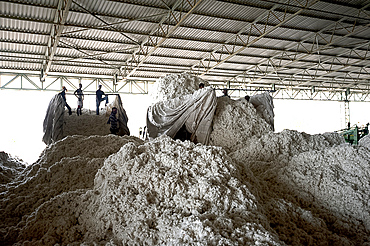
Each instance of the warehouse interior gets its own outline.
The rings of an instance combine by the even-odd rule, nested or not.
[[[0,149],[0,194],[1,206],[0,241],[2,245],[298,245],[370,245],[370,140],[367,121],[361,126],[351,119],[351,105],[360,105],[361,115],[369,116],[370,88],[370,1],[357,0],[41,0],[0,0],[0,95],[19,93],[18,101],[32,106],[31,112],[13,112],[31,120],[32,115],[45,115],[43,130],[49,111],[63,87],[67,89],[67,101],[72,107],[73,113],[70,117],[67,111],[60,111],[60,131],[49,132],[50,139],[44,143],[36,161],[28,163]],[[284,109],[272,110],[278,100],[293,104],[334,103],[340,104],[343,121],[329,132],[314,134],[274,127]],[[113,105],[123,106],[127,113],[131,134],[120,136],[110,134],[107,122]],[[95,93],[100,84],[111,100],[99,116],[95,114]],[[76,115],[74,92],[80,83],[85,94],[85,107],[80,116]],[[188,141],[176,140],[180,128],[186,128],[192,135]],[[3,109],[2,113],[8,122],[17,121]],[[146,121],[146,126],[135,123],[138,115]],[[324,120],[307,115],[307,123]],[[39,95],[43,93],[47,101],[37,102]],[[198,89],[199,83],[206,83],[206,89]],[[4,129],[11,134],[20,129]],[[49,121],[55,127],[56,118]],[[229,96],[222,96],[225,88]],[[4,121],[1,128],[8,128]],[[32,100],[25,94],[34,95]]]

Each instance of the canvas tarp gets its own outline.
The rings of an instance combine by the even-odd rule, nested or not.
[[[112,107],[116,107],[117,109],[117,116],[119,124],[119,130],[117,134],[117,135],[121,136],[126,135],[130,135],[130,133],[129,129],[127,125],[128,119],[128,117],[125,110],[122,105],[122,101],[120,95],[116,95],[116,97],[113,103],[109,105],[107,112],[108,116],[111,113]]]
[[[164,134],[173,138],[182,126],[185,124],[186,130],[192,134],[191,140],[201,143],[206,144],[208,143],[213,118],[217,103],[214,89],[210,87],[206,87],[196,91],[192,94],[186,95],[165,101],[161,101],[149,107],[147,114],[147,127],[150,138],[154,138]]]
[[[49,103],[46,114],[43,124],[43,130],[44,134],[43,139],[42,139],[44,143],[48,145],[63,138],[63,132],[64,112],[65,102],[60,94],[58,94],[53,97]]]
[[[264,93],[252,96],[250,98],[249,102],[253,104],[257,111],[265,120],[265,121],[271,125],[273,131],[274,129],[274,110],[273,99],[271,95],[267,92]]]

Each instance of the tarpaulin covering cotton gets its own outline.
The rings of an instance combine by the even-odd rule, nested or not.
[[[147,114],[147,125],[149,137],[154,138],[164,134],[173,138],[182,126],[185,124],[186,130],[192,134],[191,139],[193,141],[195,140],[200,143],[207,144],[211,130],[211,126],[217,103],[216,100],[216,95],[214,89],[210,87],[206,87],[196,91],[192,94],[186,95],[165,101],[161,101],[149,107]]]
[[[65,102],[60,94],[56,94],[51,100],[48,106],[45,118],[43,124],[43,130],[44,134],[43,138],[43,142],[48,145],[63,138],[63,132],[64,112]]]
[[[127,125],[128,119],[128,117],[125,110],[122,105],[122,101],[120,95],[116,95],[116,98],[114,102],[110,106],[109,115],[111,111],[112,106],[117,108],[117,113],[119,125],[119,130],[117,134],[117,135],[121,136],[126,135],[130,135],[130,133],[129,129]],[[108,111],[107,112],[108,114]]]
[[[265,120],[265,121],[271,125],[273,131],[274,129],[274,113],[273,108],[274,108],[272,96],[267,92],[264,93],[252,96],[250,98],[249,102],[253,104],[257,111]]]

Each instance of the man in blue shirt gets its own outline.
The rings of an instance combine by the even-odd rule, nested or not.
[[[105,105],[109,104],[108,103],[108,96],[106,95],[105,94],[101,89],[102,85],[99,85],[99,87],[97,91],[96,92],[96,114],[99,115],[99,107],[101,102],[105,100],[106,101]],[[105,95],[105,97],[102,96]]]

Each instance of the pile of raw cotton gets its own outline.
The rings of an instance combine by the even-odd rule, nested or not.
[[[370,193],[370,137],[363,138],[358,146],[347,145],[341,136],[335,133],[311,135],[290,130],[274,133],[271,128],[248,102],[219,98],[213,125],[212,146],[183,142],[164,136],[145,142],[135,137],[103,136],[70,136],[54,143],[45,149],[37,162],[21,171],[15,178],[3,185],[4,189],[0,194],[0,245],[53,245],[216,245],[370,245]]]
[[[334,133],[311,135],[288,130],[278,133],[268,133],[260,137],[253,136],[250,140],[245,143],[245,147],[229,153],[235,162],[241,163],[244,167],[250,170],[263,188],[258,190],[264,206],[272,228],[279,234],[279,238],[289,244],[298,245],[309,244],[316,245],[322,243],[336,245],[365,245],[370,241],[369,232],[370,226],[369,201],[370,197],[369,193],[370,161],[369,163],[370,149],[363,147],[354,147],[344,143],[343,138]]]
[[[370,149],[370,135],[368,135],[366,136],[361,139],[360,138],[359,145],[360,146],[365,147],[369,149]]]
[[[245,142],[253,136],[259,137],[264,134],[272,131],[271,127],[257,112],[253,105],[244,99],[240,100],[233,100],[228,97],[219,97],[217,100],[217,105],[214,117],[213,119],[212,130],[210,137],[210,145],[221,146],[228,151],[233,150],[237,150],[245,146]]]
[[[369,149],[362,147],[355,149],[348,145],[338,144],[319,136],[307,139],[298,152],[286,151],[287,161],[247,161],[243,163],[231,158],[222,148],[171,140],[166,135],[145,143],[135,137],[120,137],[111,135],[106,137],[96,136],[89,137],[77,136],[69,137],[57,142],[45,150],[39,161],[26,169],[15,182],[7,183],[8,189],[0,196],[2,221],[1,231],[4,236],[0,241],[4,244],[22,243],[37,244],[93,244],[126,245],[139,244],[160,245],[164,244],[179,245],[256,245],[316,245],[320,244],[343,245],[365,245],[369,242],[368,225],[368,185],[366,181],[369,174],[360,169],[368,165]],[[324,155],[336,162],[319,161],[313,162],[306,156],[318,152],[308,147],[318,140],[324,140]],[[350,164],[347,159],[333,157],[341,149],[350,150],[359,165],[351,170],[344,167]],[[68,155],[68,151],[75,146],[79,148]],[[301,150],[307,147],[308,151]]]
[[[6,184],[0,195],[0,236],[0,244],[12,244],[20,240],[20,234],[28,223],[33,214],[40,209],[51,204],[60,196],[64,194],[73,193],[79,190],[93,187],[93,183],[96,173],[103,165],[105,159],[110,155],[117,152],[123,145],[129,142],[138,144],[143,142],[139,139],[134,137],[120,137],[113,135],[107,136],[70,136],[48,146],[41,155],[38,161],[31,165],[26,167],[16,178]],[[62,211],[62,208],[57,208],[49,214],[43,214],[45,220],[49,220]],[[31,231],[31,236],[36,238],[39,236],[35,231]],[[49,245],[49,241],[43,241],[42,244]],[[71,206],[70,200],[64,206]],[[59,228],[57,224],[48,226]]]
[[[370,242],[369,232],[370,228],[369,180],[370,176],[370,150],[369,137],[363,139],[358,147],[345,144],[343,137],[336,133],[329,133],[313,135],[287,130],[277,133],[272,132],[270,127],[246,100],[232,100],[226,97],[220,97],[218,103],[213,123],[210,143],[224,148],[233,160],[252,172],[256,180],[254,194],[259,194],[260,201],[273,230],[279,234],[279,238],[288,244],[299,245],[316,245],[322,243],[340,245],[365,245]]]
[[[85,138],[76,136],[67,138],[56,143],[44,152],[40,160],[29,169],[18,182],[9,184],[9,190],[1,198],[4,202],[8,196],[15,198],[2,211],[3,216],[2,221],[7,221],[1,228],[4,233],[3,243],[57,244],[82,243],[110,243],[110,245],[122,245],[145,244],[149,245],[168,244],[176,245],[185,244],[213,244],[217,245],[264,244],[278,245],[282,244],[276,233],[272,230],[261,206],[249,189],[250,185],[248,176],[252,175],[233,162],[221,148],[194,144],[190,142],[175,141],[165,136],[158,138],[151,142],[143,143],[135,138],[110,136]],[[103,153],[100,158],[95,151],[91,150],[81,156],[60,158],[61,153],[66,154],[65,149],[75,144],[84,148],[96,146],[104,141],[112,153],[117,150],[112,145],[118,147],[118,142],[123,146],[118,152],[109,156],[101,167],[101,160],[109,153]],[[91,179],[95,174],[94,186]]]
[[[170,74],[164,77],[157,80],[155,84],[151,95],[154,103],[160,101],[164,101],[175,98],[181,96],[191,94],[195,91],[199,89],[199,84],[203,82],[205,86],[209,86],[209,82],[201,79],[201,78],[188,73],[183,73],[179,74]]]
[[[22,170],[26,167],[21,160],[18,159],[10,156],[6,153],[2,151],[0,151],[0,188],[1,186],[0,192],[2,192],[3,188],[2,184],[5,184],[11,182],[14,178],[18,176]]]
[[[101,110],[100,114],[96,115],[95,111],[92,111],[83,109],[82,115],[78,116],[75,114],[69,115],[65,111],[64,117],[63,134],[64,136],[81,135],[87,136],[96,135],[100,135],[102,136],[110,134],[110,124],[106,124],[110,115],[106,113],[105,109]]]

